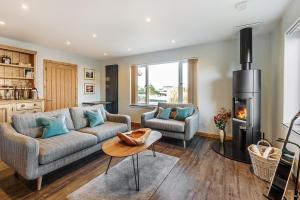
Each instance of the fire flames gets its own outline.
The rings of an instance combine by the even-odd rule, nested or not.
[[[237,113],[237,117],[240,119],[246,119],[247,115],[247,109],[245,108],[240,108],[238,112]]]

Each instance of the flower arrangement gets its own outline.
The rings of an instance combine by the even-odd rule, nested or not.
[[[226,109],[222,107],[219,111],[215,117],[214,115],[214,122],[216,126],[219,130],[223,130],[224,131],[226,127],[227,124],[231,118],[231,112],[230,110],[226,110]]]

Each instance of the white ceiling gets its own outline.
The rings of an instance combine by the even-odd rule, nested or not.
[[[291,3],[291,0],[247,0],[247,10],[239,11],[235,9],[235,4],[242,0],[0,0],[0,19],[7,24],[0,27],[0,36],[31,42],[99,59],[131,55],[187,46],[226,39],[236,34],[235,26],[257,22],[261,22],[257,32],[262,33],[270,30],[274,22],[279,19],[287,5]],[[29,6],[27,12],[21,9],[22,2]],[[145,21],[145,17],[152,17],[150,24]],[[93,32],[97,34],[97,38],[92,37]],[[70,41],[71,45],[66,45],[66,41]],[[174,39],[176,43],[170,43]],[[133,50],[128,52],[128,48]],[[108,55],[104,56],[105,51]]]

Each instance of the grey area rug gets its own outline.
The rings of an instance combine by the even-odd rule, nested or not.
[[[108,174],[104,173],[89,182],[80,188],[69,195],[68,194],[68,199],[73,200],[134,200],[145,200],[151,197],[151,196],[157,189],[170,172],[177,162],[179,158],[160,153],[156,153],[156,157],[153,157],[152,151],[146,151],[139,154],[140,185],[140,191],[136,191],[134,176],[133,166],[131,157],[128,157],[109,169]]]

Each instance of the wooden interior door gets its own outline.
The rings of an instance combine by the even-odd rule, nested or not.
[[[49,111],[64,108],[77,106],[77,65],[66,63],[48,60],[44,60],[44,87],[45,107],[45,111]]]

